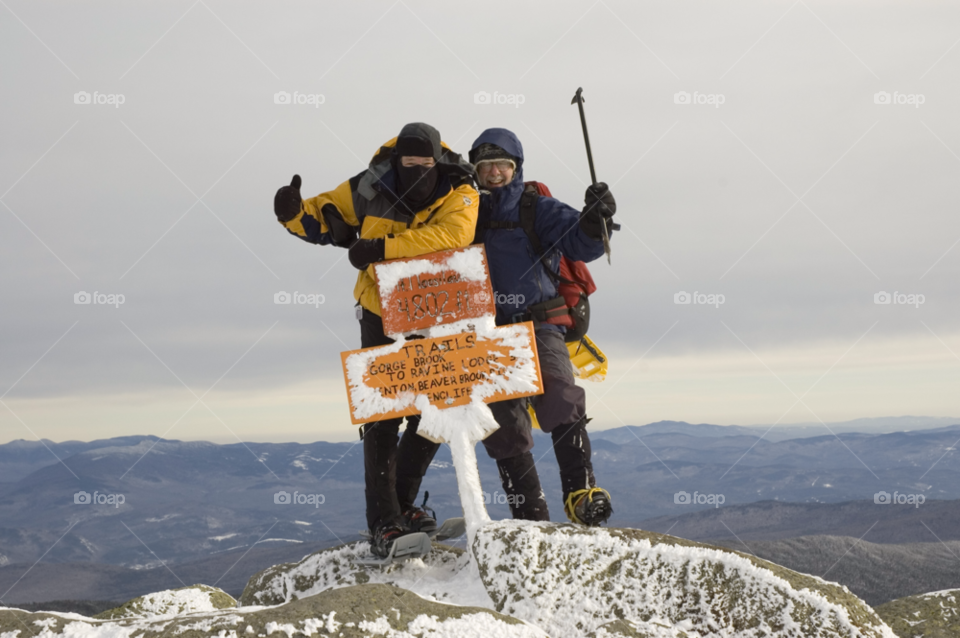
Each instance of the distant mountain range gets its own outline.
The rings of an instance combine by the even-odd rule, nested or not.
[[[160,561],[186,562],[237,549],[278,547],[287,544],[336,542],[355,538],[363,523],[362,446],[356,443],[219,444],[162,440],[149,436],[133,436],[84,443],[12,442],[0,446],[0,466],[5,482],[0,483],[0,563],[93,562],[142,568],[160,565]],[[874,493],[922,495],[927,502],[917,510],[939,535],[926,516],[940,506],[933,502],[960,499],[960,470],[955,447],[960,436],[960,425],[886,434],[849,433],[776,441],[761,438],[753,428],[665,422],[593,433],[594,463],[599,483],[612,492],[615,511],[611,525],[668,527],[674,520],[648,520],[702,512],[703,519],[687,518],[673,534],[707,538],[731,537],[715,531],[717,513],[762,500],[803,504],[811,508],[796,518],[808,526],[786,522],[779,526],[763,515],[747,516],[735,527],[724,513],[722,520],[743,538],[772,539],[803,533],[861,536],[873,522],[906,506],[873,504]],[[449,448],[443,445],[423,484],[440,518],[459,515],[460,507]],[[548,436],[536,431],[535,454],[554,520],[563,520],[558,471]],[[488,506],[494,519],[508,517],[494,463],[478,449],[482,482],[492,501]],[[930,542],[930,532],[914,524],[895,534],[879,523],[873,542]],[[866,500],[853,518],[838,515],[837,510],[816,505]],[[75,494],[84,493],[101,503],[75,503]],[[281,491],[300,503],[275,503]]]
[[[816,503],[790,503],[768,501],[703,510],[687,514],[649,519],[635,525],[644,529],[700,541],[734,538],[747,545],[754,540],[778,540],[803,536],[822,535],[848,536],[870,542],[886,544],[951,541],[960,541],[960,500],[930,500],[919,506],[878,504],[871,500],[830,504]],[[960,558],[956,569],[960,572]]]

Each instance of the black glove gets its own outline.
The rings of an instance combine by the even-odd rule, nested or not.
[[[357,238],[357,228],[349,224],[345,221],[337,208],[332,204],[326,204],[321,208],[321,213],[327,226],[334,245],[340,247],[349,248]]]
[[[352,265],[359,270],[365,270],[370,264],[385,260],[385,241],[382,237],[377,239],[358,239],[350,248],[348,254],[349,259]]]
[[[612,218],[616,211],[616,202],[606,183],[601,182],[587,187],[585,198],[585,206],[580,217],[580,226],[584,233],[589,237],[595,240],[602,240],[604,236],[604,224],[609,230],[610,224],[606,221]]]
[[[283,222],[287,222],[295,218],[299,213],[301,209],[301,197],[300,193],[301,179],[297,173],[293,177],[289,186],[282,187],[277,191],[274,201],[274,211],[279,221]]]

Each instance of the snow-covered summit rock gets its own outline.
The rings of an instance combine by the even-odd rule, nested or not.
[[[587,528],[573,525],[502,521],[485,526],[477,533],[473,547],[483,582],[498,611],[537,625],[552,636],[593,636],[704,637],[709,636],[768,637],[891,637],[895,636],[872,609],[843,586],[798,573],[751,556],[669,536],[639,530]]]
[[[180,615],[199,612],[207,612],[237,607],[237,601],[221,589],[200,584],[182,588],[152,593],[131,600],[116,608],[102,612],[95,617],[99,619],[148,618]]]
[[[52,638],[57,635],[72,638],[202,638],[214,636],[221,638],[292,638],[296,636],[350,638],[549,638],[537,628],[487,609],[442,604],[426,600],[408,591],[382,584],[368,584],[330,590],[276,607],[254,607],[151,618],[127,618],[109,621],[95,620],[74,614],[32,613],[0,607],[0,638]]]

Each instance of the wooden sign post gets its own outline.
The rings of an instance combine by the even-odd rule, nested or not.
[[[418,435],[451,445],[469,536],[490,519],[483,503],[475,457],[475,444],[498,428],[486,403],[535,395],[543,392],[533,323],[525,323],[496,326],[494,297],[482,244],[410,258],[384,262],[374,265],[385,333],[396,340],[393,344],[341,353],[352,421],[357,424],[421,413]]]

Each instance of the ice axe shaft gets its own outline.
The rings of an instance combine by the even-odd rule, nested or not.
[[[597,180],[592,153],[583,105],[584,99],[582,95],[582,87],[579,86],[570,104],[577,104],[579,112],[588,161],[591,177],[592,184],[596,186]],[[611,251],[609,237],[609,230],[607,220],[603,219],[603,237],[604,251],[608,260],[609,265],[611,262]]]

